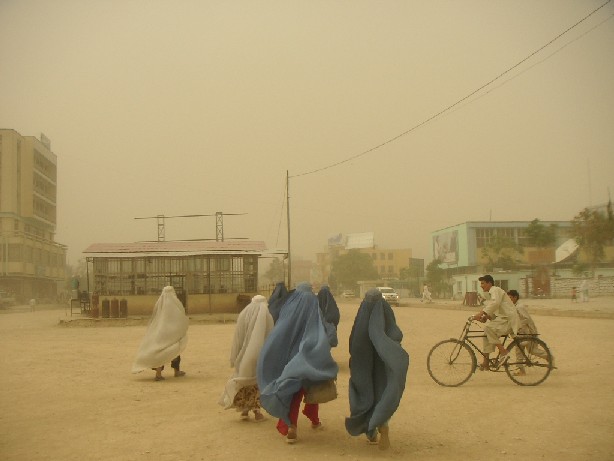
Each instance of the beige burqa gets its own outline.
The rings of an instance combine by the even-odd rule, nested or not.
[[[187,332],[189,320],[185,313],[184,307],[177,297],[173,286],[166,286],[155,305],[147,330],[138,350],[137,355],[132,367],[132,373],[138,373],[144,370],[160,367],[176,358],[185,348],[187,344]]]
[[[257,295],[252,298],[251,303],[242,310],[238,317],[235,332],[230,358],[230,366],[235,368],[234,374],[227,382],[218,403],[227,409],[232,408],[236,394],[241,388],[256,385],[256,371],[258,358],[266,338],[272,329],[274,324],[273,319],[269,311],[266,297]]]

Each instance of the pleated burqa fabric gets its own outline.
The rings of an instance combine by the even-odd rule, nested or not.
[[[368,437],[373,437],[377,428],[387,423],[398,407],[405,388],[406,377],[409,364],[409,356],[400,344],[403,337],[401,330],[397,325],[393,311],[376,288],[368,291],[357,313],[350,337],[350,372],[349,389],[350,415],[345,422],[348,433],[355,436],[365,433]]]
[[[336,347],[338,343],[337,329],[340,318],[340,313],[336,302],[328,286],[324,284],[320,289],[317,296],[324,323],[325,330],[331,347]]]
[[[273,320],[269,312],[266,297],[257,295],[252,298],[251,303],[242,310],[238,317],[230,357],[230,365],[235,368],[233,376],[227,382],[219,402],[225,409],[232,408],[236,394],[241,388],[249,386],[256,385],[256,372],[258,357],[268,335],[273,327]]]
[[[167,286],[163,290],[155,305],[147,330],[138,350],[137,355],[132,367],[132,373],[138,373],[147,369],[156,368],[170,362],[184,350],[187,344],[187,331],[189,323],[184,307],[178,298],[172,286]]]
[[[318,301],[309,284],[304,283],[299,285],[286,301],[275,325],[264,344],[257,364],[257,380],[260,391],[260,401],[262,406],[269,414],[283,420],[287,425],[291,424],[289,417],[290,406],[293,396],[302,388],[308,388],[311,384],[337,378],[338,367],[331,354],[331,348],[322,321]]]

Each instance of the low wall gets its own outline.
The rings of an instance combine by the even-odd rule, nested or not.
[[[593,278],[571,277],[550,277],[550,297],[555,298],[571,298],[572,288],[576,287],[578,300],[581,295],[579,287],[585,279],[589,289],[589,297],[610,296],[614,295],[614,276],[600,276]],[[520,280],[528,286],[528,293],[533,293],[532,280],[530,277]]]
[[[220,293],[216,294],[187,294],[187,314],[206,314],[229,313],[238,313],[252,300],[250,299],[258,293],[247,293],[238,295],[235,293]],[[125,299],[127,303],[127,316],[143,315],[150,316],[159,297],[158,295],[128,295],[119,297],[107,296],[101,296],[99,300],[99,305],[100,315],[102,315],[102,306],[103,300],[108,300],[110,304],[113,299],[121,300]]]

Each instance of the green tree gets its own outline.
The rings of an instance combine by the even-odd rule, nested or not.
[[[538,248],[547,248],[553,246],[556,242],[556,238],[557,224],[552,224],[545,226],[536,217],[529,225],[526,230],[526,234],[530,244]]]
[[[516,264],[515,255],[523,252],[523,248],[511,238],[496,233],[482,249],[482,256],[488,260],[486,267],[486,271],[492,271],[494,267],[498,267],[507,270],[515,268]]]
[[[264,277],[273,283],[282,282],[280,281],[285,281],[285,265],[283,261],[277,258],[272,259],[269,267],[267,271],[265,272]]]
[[[375,280],[380,277],[370,255],[360,252],[359,250],[353,249],[347,253],[339,256],[333,260],[331,271],[331,277],[339,288],[357,290],[357,281],[364,280]]]
[[[441,263],[442,263],[441,259],[435,259],[427,265],[425,269],[426,273],[426,279],[431,288],[431,292],[432,292],[438,295],[443,292],[444,293],[448,292],[448,287],[446,270],[440,267]]]
[[[572,220],[572,228],[571,232],[580,248],[587,255],[592,271],[596,264],[604,258],[605,254],[604,246],[614,240],[614,217],[612,211],[611,200],[608,204],[606,213],[586,208],[579,212]]]

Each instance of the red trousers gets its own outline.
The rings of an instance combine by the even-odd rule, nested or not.
[[[289,418],[292,425],[297,426],[298,415],[301,401],[303,400],[304,393],[304,389],[301,388],[293,397],[290,407]],[[308,418],[309,418],[312,424],[319,424],[319,419],[318,414],[319,408],[319,404],[310,404],[304,403],[303,414]],[[288,425],[281,419],[279,419],[277,425],[277,429],[284,437],[288,432]]]

